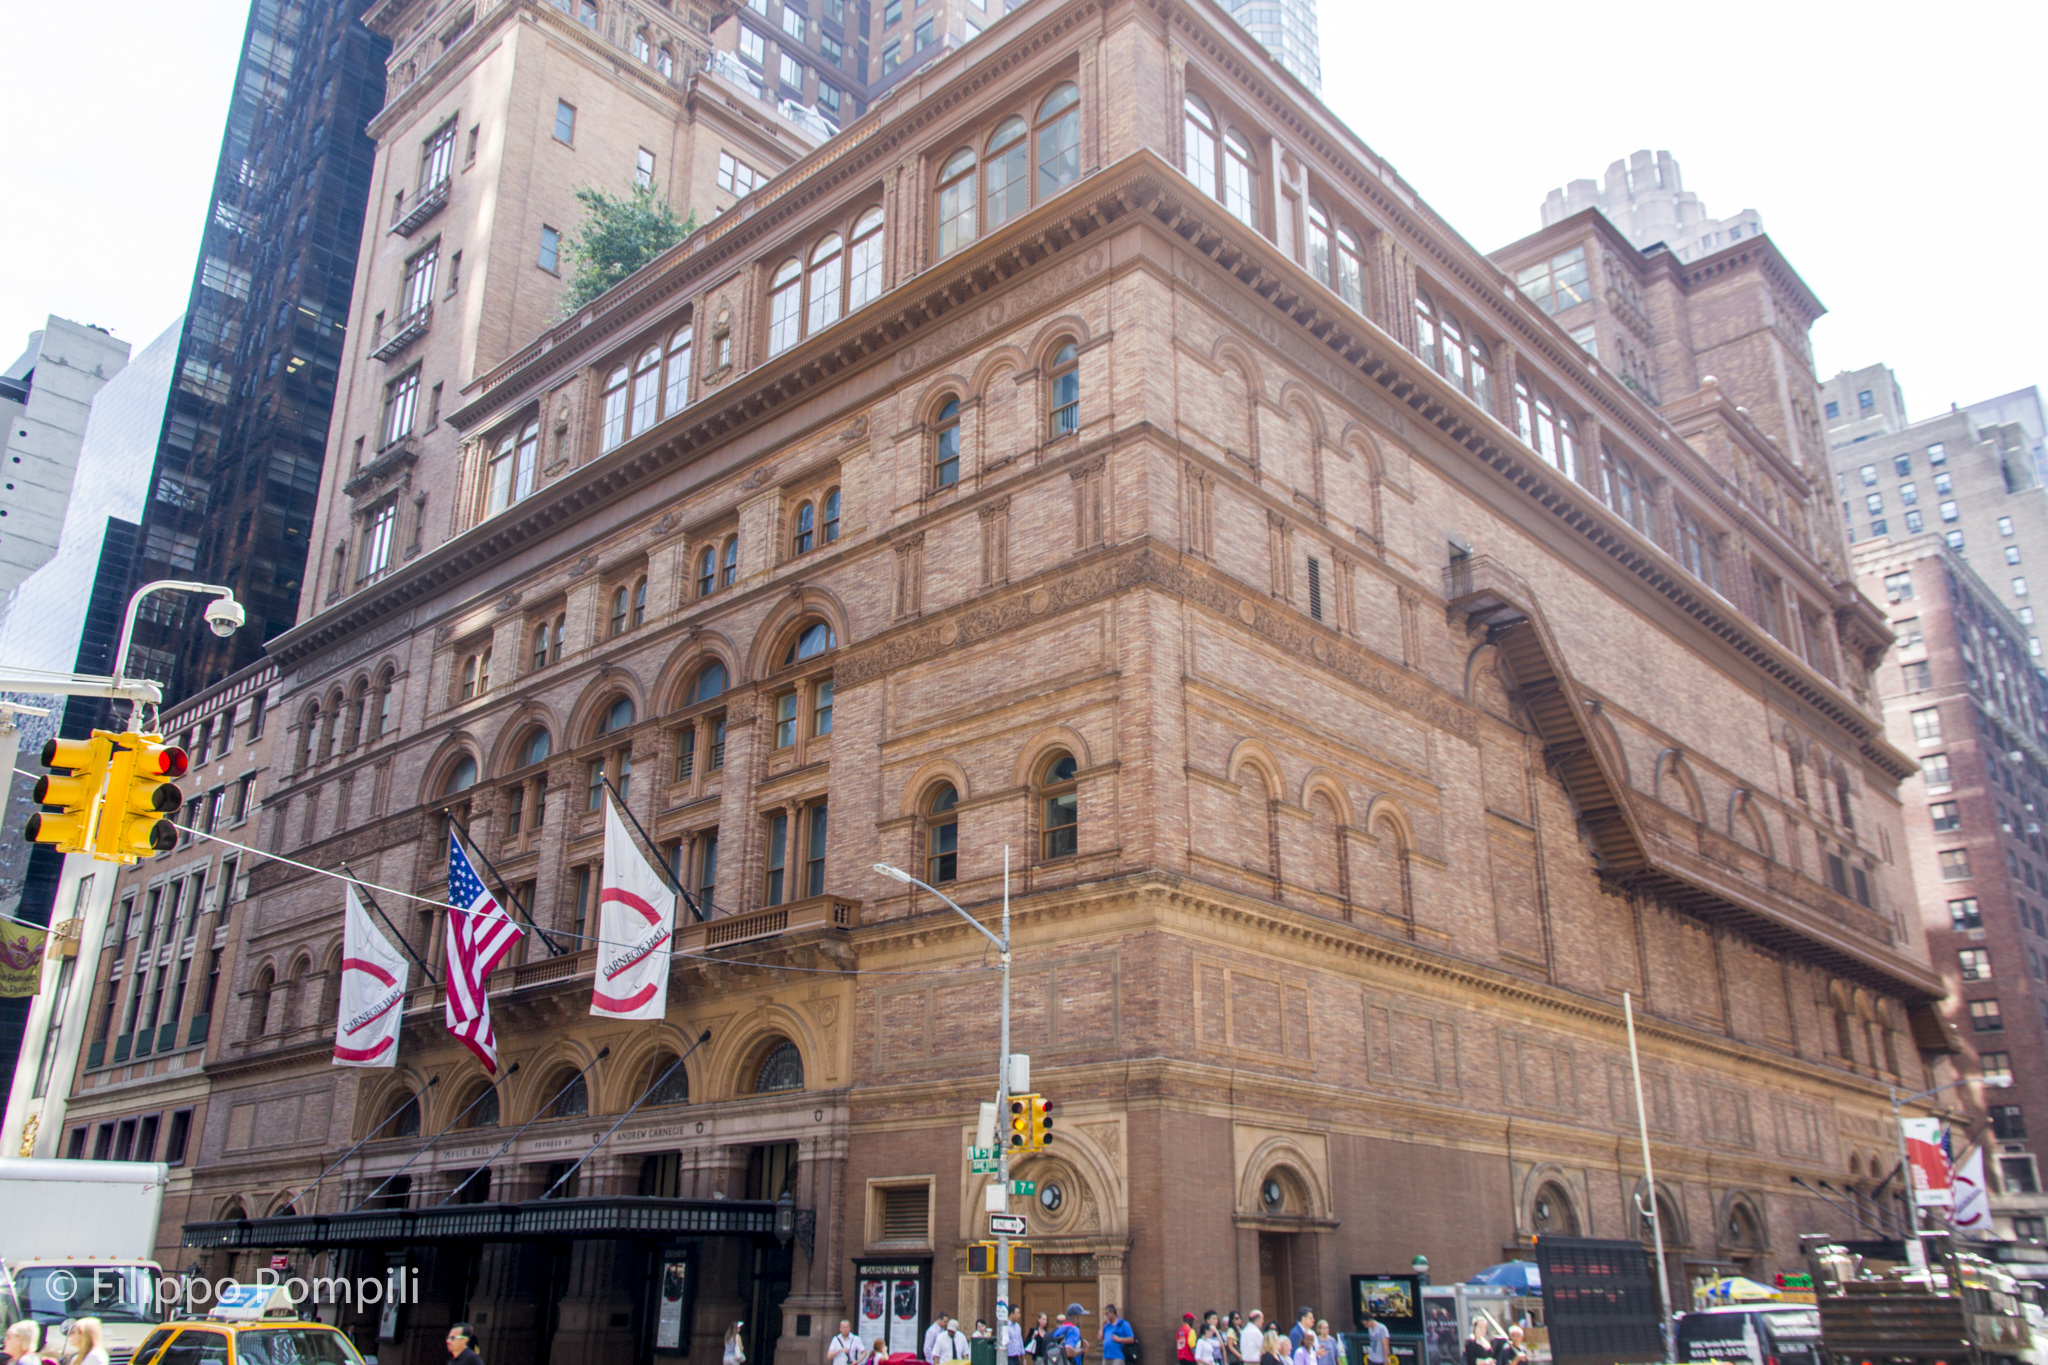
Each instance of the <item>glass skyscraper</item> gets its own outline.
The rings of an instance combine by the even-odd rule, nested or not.
[[[1318,95],[1322,92],[1316,0],[1225,0],[1226,6],[1243,26],[1292,74]]]
[[[163,682],[168,706],[260,658],[264,641],[295,623],[376,149],[364,126],[382,108],[388,43],[359,22],[369,0],[253,0],[177,360],[176,377],[160,439],[131,585],[164,577],[228,584],[248,611],[246,626],[222,640],[198,622],[199,599],[163,593],[148,600],[137,628],[131,671]]]

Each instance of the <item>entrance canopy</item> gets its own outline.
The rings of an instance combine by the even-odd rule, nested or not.
[[[814,1211],[794,1210],[771,1200],[681,1200],[641,1197],[611,1197],[447,1206],[413,1210],[373,1210],[327,1215],[297,1215],[184,1224],[182,1245],[189,1248],[332,1249],[387,1244],[419,1244],[441,1242],[497,1242],[634,1237],[661,1239],[689,1235],[783,1236],[809,1233]],[[778,1234],[777,1213],[790,1220]]]

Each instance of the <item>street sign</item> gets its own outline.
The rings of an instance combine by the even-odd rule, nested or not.
[[[1000,1162],[995,1159],[982,1160],[977,1158],[970,1163],[971,1174],[988,1174],[992,1175],[1000,1173]]]
[[[993,1146],[988,1147],[970,1147],[970,1158],[974,1160],[995,1160],[999,1155],[999,1149]]]
[[[1028,1236],[1027,1219],[1023,1215],[991,1214],[989,1218],[989,1227],[991,1235],[1005,1235],[1015,1237]]]
[[[1016,1197],[1034,1197],[1037,1192],[1037,1186],[1035,1181],[1018,1180],[1011,1180],[1011,1194]]]

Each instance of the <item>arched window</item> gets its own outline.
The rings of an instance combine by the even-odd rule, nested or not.
[[[537,417],[527,422],[515,432],[507,432],[497,443],[486,472],[486,498],[484,512],[486,516],[494,515],[530,495],[534,488],[537,460],[539,422]]]
[[[474,698],[487,688],[487,675],[482,672],[482,657],[477,654],[471,654],[465,657],[462,667],[462,678],[460,692],[461,699],[466,701]]]
[[[843,239],[836,233],[831,233],[819,242],[812,251],[807,285],[808,301],[806,333],[814,333],[828,326],[839,318],[845,260]]]
[[[631,625],[637,628],[645,623],[648,581],[644,576],[634,582],[631,615]]]
[[[769,1051],[761,1063],[755,1078],[754,1093],[770,1093],[803,1090],[804,1076],[801,1055],[794,1044],[785,1040]]]
[[[1223,202],[1231,214],[1255,229],[1259,225],[1255,195],[1255,159],[1250,142],[1239,130],[1232,128],[1225,134],[1223,166]]]
[[[1414,319],[1416,350],[1426,366],[1433,370],[1437,369],[1438,332],[1434,302],[1425,291],[1418,289],[1415,294]]]
[[[798,555],[807,553],[814,547],[816,532],[816,510],[813,504],[807,501],[799,505],[794,521],[794,530],[792,544],[792,553]]]
[[[878,205],[862,213],[854,225],[849,256],[847,308],[849,312],[858,309],[880,297],[883,283],[883,211]]]
[[[498,1093],[494,1087],[485,1090],[480,1096],[474,1094],[469,1101],[474,1107],[468,1109],[461,1125],[467,1129],[496,1128],[500,1122],[500,1106]]]
[[[1761,1248],[1762,1241],[1756,1216],[1744,1202],[1733,1202],[1729,1207],[1724,1233],[1726,1247],[1739,1250],[1755,1250]]]
[[[1077,765],[1072,755],[1061,752],[1051,757],[1044,767],[1041,780],[1042,838],[1043,857],[1048,860],[1074,855],[1077,851],[1078,819]]]
[[[1073,84],[1063,84],[1050,93],[1040,105],[1035,122],[1036,129],[1038,176],[1038,199],[1042,201],[1078,179],[1080,174],[1078,89]]]
[[[393,719],[393,699],[395,691],[395,671],[388,667],[379,674],[373,738],[380,738],[391,731]]]
[[[668,343],[668,355],[665,374],[664,412],[671,415],[686,406],[693,339],[693,328],[686,325],[673,334]]]
[[[725,542],[722,557],[721,586],[730,587],[736,583],[737,575],[737,536],[729,536]]]
[[[1347,304],[1359,311],[1364,311],[1363,264],[1363,252],[1357,237],[1349,228],[1339,227],[1337,233],[1336,289]]]
[[[941,256],[950,254],[973,240],[976,234],[976,162],[972,148],[962,148],[954,153],[942,167],[939,180],[938,249]]]
[[[622,584],[613,592],[610,620],[610,635],[614,637],[623,633],[627,628],[629,604],[629,589]]]
[[[635,31],[632,37],[632,47],[633,55],[642,62],[649,62],[651,54],[651,46],[645,30]]]
[[[1539,1235],[1566,1236],[1579,1236],[1579,1225],[1575,1210],[1567,1194],[1555,1182],[1546,1182],[1538,1191],[1531,1209],[1531,1231]]]
[[[792,257],[777,268],[770,283],[770,322],[768,351],[771,356],[779,353],[795,343],[801,336],[801,297],[802,273],[799,261]]]
[[[536,670],[545,667],[549,661],[548,645],[549,641],[549,624],[544,621],[535,627],[532,638],[531,667]]]
[[[604,714],[599,732],[600,735],[612,734],[630,727],[635,723],[636,716],[635,707],[630,697],[620,696],[611,703]]]
[[[1561,418],[1551,398],[1531,384],[1525,376],[1517,375],[1515,383],[1515,409],[1518,434],[1544,461],[1571,478],[1576,478],[1576,435],[1569,416]]]
[[[1029,166],[1028,130],[1023,118],[1014,116],[1001,123],[989,141],[987,151],[987,169],[988,225],[992,228],[1023,212],[1028,206],[1029,184],[1028,172]]]
[[[1216,123],[1208,107],[1198,96],[1189,93],[1184,100],[1184,172],[1203,194],[1213,198],[1217,196],[1218,180],[1216,158],[1217,152]]]
[[[934,442],[932,486],[936,488],[950,487],[958,483],[960,444],[960,404],[957,398],[949,398],[939,411]]]
[[[670,48],[664,44],[656,53],[655,64],[663,78],[674,79],[674,57]]]
[[[320,718],[319,703],[315,701],[310,703],[303,714],[297,742],[297,766],[302,769],[311,762]]]
[[[553,1084],[553,1090],[559,1092],[550,1105],[548,1117],[554,1119],[583,1117],[589,1114],[589,1099],[587,1081],[583,1075],[577,1074],[564,1085],[559,1076]]]
[[[1625,521],[1655,541],[1649,486],[1632,462],[1603,443],[1600,450],[1600,497]],[[1796,775],[1795,789],[1804,788],[1803,772]]]
[[[253,1040],[263,1037],[267,1032],[271,998],[275,983],[274,973],[268,966],[258,973],[251,991],[247,1038]]]
[[[1050,414],[1050,436],[1056,438],[1078,429],[1078,402],[1080,390],[1077,345],[1067,340],[1055,353],[1049,371],[1048,391]]]
[[[716,547],[706,545],[699,558],[699,567],[697,588],[699,597],[710,596],[716,589]]]
[[[841,490],[835,487],[828,491],[823,502],[822,543],[829,544],[834,542],[839,538],[840,524]]]
[[[605,381],[601,402],[602,423],[600,449],[608,452],[622,442],[625,432],[627,393],[627,369],[623,364],[614,368]]]
[[[1306,217],[1307,227],[1307,263],[1309,271],[1319,281],[1328,286],[1333,285],[1331,270],[1331,233],[1329,215],[1319,202],[1312,198],[1307,201]]]
[[[648,1071],[647,1084],[650,1088],[644,1104],[655,1107],[687,1104],[690,1098],[687,1068],[677,1064],[677,1056],[671,1052],[657,1056]]]
[[[727,674],[723,663],[714,660],[706,665],[698,674],[690,691],[688,704],[692,705],[711,700],[723,694],[727,686]]]
[[[802,628],[793,638],[782,661],[783,666],[789,666],[816,656],[836,647],[836,637],[830,625],[823,620],[813,620]]]
[[[658,346],[648,346],[635,361],[633,373],[630,432],[638,435],[654,425],[658,413],[661,388],[661,352]]]
[[[362,742],[368,699],[369,684],[366,679],[358,682],[350,696],[343,742],[345,750],[352,750]]]
[[[387,1113],[384,1127],[379,1130],[379,1136],[386,1139],[418,1136],[421,1125],[421,1116],[419,1100],[414,1094],[406,1093],[397,1099]]]
[[[459,793],[473,786],[477,780],[478,770],[475,758],[465,755],[456,764],[442,788],[442,796],[449,796]]]
[[[533,731],[526,739],[520,751],[520,766],[531,766],[545,761],[551,756],[551,735],[547,729],[541,728]]]
[[[945,783],[936,788],[926,803],[926,880],[934,886],[957,879],[957,844],[958,840],[957,791],[951,783]]]

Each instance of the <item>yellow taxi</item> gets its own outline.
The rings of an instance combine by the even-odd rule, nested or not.
[[[327,1324],[266,1317],[255,1321],[193,1320],[166,1323],[151,1333],[134,1354],[132,1365],[365,1365],[365,1360],[342,1330]]]

